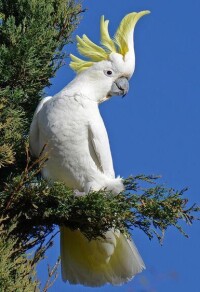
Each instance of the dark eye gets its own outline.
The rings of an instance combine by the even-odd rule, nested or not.
[[[112,71],[108,70],[106,73],[108,74],[106,75],[112,75]]]
[[[106,70],[104,71],[105,75],[110,76],[114,75],[113,74],[113,71],[111,70]]]

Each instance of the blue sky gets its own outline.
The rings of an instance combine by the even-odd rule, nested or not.
[[[116,174],[126,177],[132,174],[162,174],[162,180],[166,185],[179,189],[189,186],[187,194],[191,203],[195,202],[199,203],[200,175],[200,67],[200,19],[199,14],[200,4],[198,0],[189,1],[183,0],[164,1],[146,0],[125,0],[121,1],[107,0],[83,0],[83,7],[88,8],[76,32],[79,36],[85,33],[95,42],[99,42],[99,20],[102,13],[110,22],[110,33],[114,33],[121,19],[128,13],[133,11],[150,10],[151,14],[141,19],[137,25],[135,33],[136,71],[130,82],[130,90],[126,98],[113,97],[110,101],[101,105],[100,109],[108,131]],[[187,239],[171,227],[167,232],[162,248],[155,239],[151,241],[139,230],[133,230],[134,240],[146,264],[147,269],[128,284],[120,287],[107,286],[100,288],[92,289],[79,286],[71,286],[62,282],[60,277],[50,290],[51,292],[78,291],[154,292],[167,292],[171,291],[182,292],[199,292],[200,262],[199,250],[200,244],[200,224],[196,223],[191,227],[185,228],[191,238]],[[75,76],[68,66],[69,60],[66,60],[67,65],[60,69],[56,77],[52,81],[52,85],[47,91],[48,95],[53,95],[63,88]],[[54,246],[48,253],[48,262],[54,263],[59,254],[59,238],[57,238]],[[46,260],[38,268],[40,278],[44,280],[46,276]],[[66,48],[67,52],[77,54],[76,47],[74,43]]]

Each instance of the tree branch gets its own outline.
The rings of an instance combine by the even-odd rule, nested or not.
[[[173,226],[186,236],[182,226],[183,221],[187,224],[192,224],[193,220],[199,219],[193,216],[199,213],[200,209],[195,203],[189,208],[188,201],[184,196],[186,189],[179,191],[164,186],[157,183],[160,177],[140,175],[130,177],[124,180],[126,191],[115,196],[111,193],[105,190],[90,193],[86,196],[76,196],[73,190],[68,189],[63,183],[55,183],[49,187],[47,182],[36,177],[45,160],[44,158],[37,160],[38,166],[28,158],[28,163],[24,172],[16,178],[10,179],[10,183],[6,185],[4,190],[1,195],[0,208],[0,212],[4,218],[3,224],[3,228],[9,228],[9,225],[15,222],[15,227],[12,231],[13,236],[20,238],[23,242],[24,250],[28,249],[38,244],[42,244],[39,249],[43,250],[42,246],[45,244],[45,240],[57,225],[65,225],[72,229],[79,229],[89,240],[99,236],[103,236],[105,232],[111,228],[118,229],[128,235],[131,229],[138,228],[142,230],[150,239],[156,236],[160,242],[162,242],[164,234],[169,226]],[[52,244],[46,243],[47,248]],[[13,197],[13,190],[17,190],[14,195]]]

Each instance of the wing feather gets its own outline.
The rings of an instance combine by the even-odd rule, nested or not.
[[[113,178],[115,177],[113,166],[112,158],[110,148],[108,137],[104,124],[102,123],[94,123],[89,125],[89,144],[91,149],[92,147],[93,156],[92,156],[97,166],[102,172],[108,176],[108,177]]]

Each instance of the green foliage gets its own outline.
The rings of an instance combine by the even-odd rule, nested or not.
[[[50,80],[55,74],[59,67],[62,66],[65,55],[62,51],[63,47],[71,41],[71,34],[78,24],[81,6],[73,0],[33,0],[29,1],[25,0],[19,0],[15,1],[7,0],[0,0],[0,13],[1,17],[0,26],[0,109],[1,113],[0,118],[0,133],[1,137],[0,146],[0,166],[10,166],[9,170],[4,171],[0,181],[4,181],[9,172],[18,172],[24,168],[24,145],[23,141],[27,136],[31,119],[38,102],[42,95],[42,91],[45,87],[50,85]],[[17,168],[13,163],[17,161]]]
[[[62,50],[64,46],[72,41],[71,36],[79,21],[79,16],[82,11],[81,5],[74,0],[0,0],[0,137],[0,200],[2,205],[4,198],[4,194],[8,186],[10,186],[10,195],[18,191],[12,188],[21,175],[26,165],[26,152],[24,151],[29,129],[30,122],[38,102],[43,97],[43,89],[50,84],[50,80],[55,74],[58,68],[62,66],[66,56]],[[4,210],[1,209],[0,216],[0,249],[1,253],[0,262],[0,291],[36,291],[38,284],[34,277],[34,271],[35,265],[43,256],[45,249],[38,249],[32,259],[28,259],[24,253],[25,249],[24,242],[17,237],[14,231],[18,225],[18,216],[11,216],[8,224],[6,223],[7,217]]]
[[[195,220],[194,213],[200,210],[199,206],[193,205],[191,208],[187,207],[187,199],[184,198],[184,190],[180,191],[176,191],[154,183],[159,178],[155,177],[142,175],[128,178],[124,182],[127,191],[114,196],[111,192],[105,191],[92,192],[85,196],[78,195],[61,183],[54,183],[50,188],[44,180],[36,180],[36,175],[42,165],[35,167],[36,163],[31,164],[30,160],[23,174],[9,181],[2,193],[0,205],[0,213],[5,217],[4,225],[9,227],[10,222],[15,221],[16,225],[12,233],[23,242],[25,250],[32,247],[32,243],[29,239],[34,238],[34,245],[40,243],[44,243],[45,239],[54,229],[56,225],[65,225],[73,229],[79,228],[90,240],[102,235],[110,228],[116,228],[128,235],[131,228],[138,228],[144,231],[150,239],[155,235],[161,242],[165,231],[169,226],[173,226],[186,235],[179,224],[181,219],[190,224]]]
[[[26,291],[28,292],[39,291],[38,287],[39,283],[35,277],[36,273],[34,264],[32,264],[32,260],[27,258],[25,254],[19,252],[20,245],[17,251],[15,247],[16,243],[14,239],[10,236],[9,230],[4,232],[1,229],[0,252],[1,255],[0,260],[0,291],[5,292],[11,292],[15,291],[17,292]],[[14,254],[17,253],[17,256]]]

